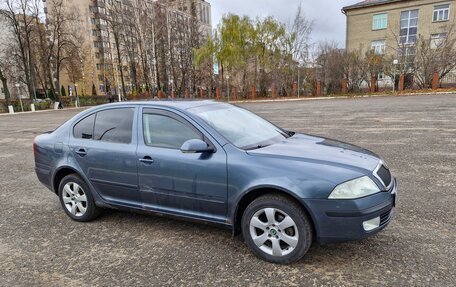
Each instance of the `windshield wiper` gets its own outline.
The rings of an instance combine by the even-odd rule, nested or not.
[[[244,149],[246,150],[254,150],[270,146],[270,144],[260,144],[252,147],[246,148]]]
[[[295,132],[286,130],[283,130],[282,134],[285,133],[285,137],[288,138],[289,138],[295,135]]]

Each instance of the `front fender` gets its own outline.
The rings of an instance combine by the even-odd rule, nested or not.
[[[236,228],[237,219],[240,214],[238,214],[242,200],[252,193],[256,194],[259,190],[262,193],[268,190],[274,190],[287,195],[295,199],[298,203],[302,205],[311,218],[312,221],[315,222],[315,218],[306,202],[306,198],[312,198],[312,194],[320,193],[320,189],[332,190],[334,184],[316,180],[302,182],[298,185],[299,182],[291,179],[285,176],[279,176],[277,177],[271,177],[263,179],[257,179],[250,182],[249,183],[242,192],[235,193],[235,195],[229,199],[229,205],[233,207],[228,209],[230,213],[227,217],[230,223]]]

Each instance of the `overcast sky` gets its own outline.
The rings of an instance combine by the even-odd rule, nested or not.
[[[345,46],[345,15],[342,14],[341,8],[361,1],[362,0],[208,0],[211,4],[212,8],[213,26],[215,28],[224,14],[231,12],[241,15],[247,15],[253,18],[271,16],[284,23],[289,23],[293,18],[298,5],[302,3],[303,9],[307,17],[314,21],[312,37],[312,41],[316,42],[325,40],[338,42],[341,48]]]

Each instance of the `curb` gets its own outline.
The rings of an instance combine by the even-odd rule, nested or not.
[[[452,95],[452,94],[456,95],[456,91],[450,91],[446,92],[442,92],[422,93],[409,93],[387,94],[375,94],[373,95],[369,94],[361,95],[345,96],[347,95],[339,96],[315,97],[301,98],[297,98],[279,99],[281,98],[273,99],[250,100],[232,101],[228,103],[258,103],[279,102],[283,102],[304,101],[321,100],[344,99],[350,99],[365,98],[388,97],[414,96],[422,96],[445,95]]]
[[[347,95],[339,96],[315,97],[288,98],[282,99],[281,98],[271,99],[247,100],[242,100],[230,101],[227,103],[234,103],[232,104],[241,103],[262,103],[285,102],[312,101],[328,100],[339,99],[353,99],[366,98],[389,97],[414,96],[422,96],[445,95],[456,95],[456,91],[444,91],[440,92],[418,93],[408,93],[386,94],[375,94],[373,95],[369,94],[361,95],[345,96]],[[46,110],[20,112],[15,112],[15,114],[4,113],[0,113],[0,116],[13,116],[25,114],[29,114],[49,112],[53,112],[71,110],[77,110],[86,109],[94,106],[87,106],[85,107],[77,107],[67,108],[59,110],[50,109]],[[228,101],[223,101],[219,100],[219,102],[226,102]]]
[[[14,114],[4,113],[0,113],[0,116],[14,116],[28,114],[32,114],[50,112],[55,112],[62,111],[73,110],[86,109],[91,107],[89,106],[87,107],[77,107],[79,108],[74,107],[70,108],[66,108],[58,110],[51,109],[45,110],[39,110],[34,112],[30,111],[20,112],[15,112]]]

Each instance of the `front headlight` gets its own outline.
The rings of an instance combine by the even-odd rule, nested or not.
[[[380,192],[379,188],[368,176],[364,176],[359,178],[343,183],[335,187],[328,198],[331,199],[354,199],[362,197]]]

